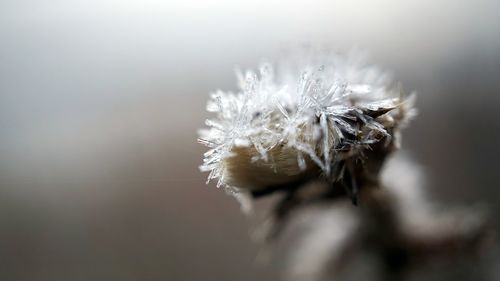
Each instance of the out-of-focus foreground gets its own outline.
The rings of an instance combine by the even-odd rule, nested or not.
[[[492,1],[341,1],[217,1],[79,1],[43,1],[20,0],[0,2],[0,280],[275,280],[284,265],[277,261],[268,267],[258,267],[254,262],[257,250],[248,237],[248,223],[239,210],[238,203],[213,186],[205,186],[205,175],[197,171],[205,148],[196,143],[196,131],[206,119],[205,102],[210,91],[218,89],[235,89],[233,66],[254,67],[262,57],[276,58],[283,49],[305,43],[324,44],[341,51],[357,46],[370,51],[370,60],[392,70],[407,91],[418,90],[419,116],[404,133],[404,149],[423,167],[430,196],[445,202],[486,204],[494,214],[500,211],[498,164],[500,133],[500,94],[500,19],[497,15],[500,5]]]

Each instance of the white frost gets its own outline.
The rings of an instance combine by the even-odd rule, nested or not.
[[[387,75],[376,67],[364,65],[358,57],[352,55],[345,58],[330,54],[304,56],[299,59],[292,59],[275,65],[277,72],[271,63],[261,64],[259,73],[247,71],[245,75],[237,71],[239,89],[236,93],[219,91],[212,94],[207,106],[207,111],[215,113],[215,118],[205,122],[209,129],[200,131],[200,142],[211,149],[205,154],[200,170],[210,172],[208,180],[218,178],[218,186],[224,185],[224,159],[230,156],[234,146],[254,147],[257,153],[251,160],[273,161],[268,158],[267,152],[277,145],[285,145],[299,151],[297,165],[304,170],[306,165],[302,155],[307,155],[328,175],[332,164],[336,159],[336,149],[368,145],[377,141],[376,135],[388,134],[383,126],[365,113],[369,110],[389,110],[398,106],[401,102],[399,91],[391,89],[391,82]],[[345,134],[358,135],[361,130],[348,121],[353,119],[363,123],[369,132],[355,138],[347,138]]]

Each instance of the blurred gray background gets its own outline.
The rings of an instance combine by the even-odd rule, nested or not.
[[[1,0],[0,5],[0,280],[276,280],[283,265],[277,262],[266,268],[255,264],[257,249],[248,237],[249,223],[240,212],[237,202],[212,185],[205,186],[206,175],[198,172],[204,147],[196,143],[196,130],[204,125],[206,100],[211,90],[235,90],[234,66],[256,67],[261,58],[276,58],[283,49],[306,43],[328,45],[335,50],[344,51],[355,46],[369,51],[371,61],[391,70],[407,92],[418,91],[419,116],[405,132],[404,147],[425,170],[427,177],[427,190],[439,202],[487,205],[495,215],[500,209],[498,165],[500,135],[500,3],[496,1],[409,0],[347,1],[271,1],[39,0]]]

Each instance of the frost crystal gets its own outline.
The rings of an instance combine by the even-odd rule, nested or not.
[[[392,143],[396,127],[408,117],[410,105],[401,98],[400,91],[393,88],[387,74],[372,66],[365,66],[357,56],[340,57],[332,54],[321,54],[277,64],[275,72],[271,63],[262,63],[258,72],[247,71],[245,75],[237,72],[239,91],[235,93],[218,91],[212,94],[206,109],[215,114],[215,118],[205,121],[208,128],[200,131],[199,142],[211,148],[205,154],[200,170],[209,173],[208,181],[218,178],[217,186],[225,186],[233,190],[244,189],[254,190],[295,181],[311,176],[324,176],[332,181],[338,180],[342,175],[343,167],[338,165],[348,159],[363,160],[365,151],[375,144],[381,142]]]

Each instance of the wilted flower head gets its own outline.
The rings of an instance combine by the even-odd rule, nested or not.
[[[384,155],[391,150],[395,143],[397,127],[411,115],[411,102],[404,100],[399,89],[395,88],[387,75],[376,67],[364,65],[358,56],[341,57],[333,54],[320,53],[289,60],[279,64],[262,63],[258,73],[247,71],[245,75],[237,72],[239,91],[235,93],[218,91],[212,94],[206,110],[215,113],[215,118],[205,121],[209,129],[201,130],[199,142],[211,148],[204,155],[204,162],[199,169],[209,172],[208,180],[218,178],[218,186],[224,186],[234,190],[242,189],[258,192],[273,187],[299,182],[309,178],[323,177],[331,183],[347,179],[350,193],[357,191],[352,182],[361,180],[356,167],[363,164],[377,174],[381,163],[374,165],[366,162],[368,153],[373,150],[382,151]]]
[[[215,113],[215,118],[205,121],[209,128],[201,131],[199,141],[209,147],[200,170],[210,172],[208,180],[218,178],[218,186],[223,186],[232,191],[244,191],[256,197],[280,190],[284,192],[272,206],[271,216],[261,228],[261,239],[272,241],[282,233],[287,222],[299,221],[297,227],[299,236],[290,261],[289,280],[352,280],[369,276],[374,280],[412,280],[415,266],[422,266],[423,275],[416,274],[418,280],[435,280],[448,270],[440,268],[435,276],[428,268],[436,264],[453,266],[461,257],[465,260],[482,248],[489,235],[487,221],[470,210],[444,213],[439,217],[419,195],[419,177],[415,175],[416,168],[401,160],[389,167],[389,173],[381,174],[381,169],[387,157],[399,144],[399,131],[414,114],[412,96],[405,98],[384,72],[375,67],[363,64],[359,56],[353,55],[345,57],[329,54],[319,53],[289,59],[277,64],[263,63],[258,73],[248,71],[244,76],[238,72],[239,91],[235,93],[218,91],[212,95],[207,107],[208,111]],[[362,203],[361,208],[351,208],[343,199],[346,192],[357,205],[358,194]],[[470,264],[463,269],[476,271],[476,264]]]

